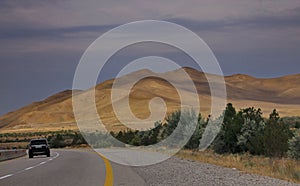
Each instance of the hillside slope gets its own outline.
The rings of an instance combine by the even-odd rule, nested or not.
[[[227,93],[227,102],[232,102],[236,108],[241,108],[253,106],[262,108],[266,116],[276,107],[282,116],[300,115],[300,74],[268,79],[257,78],[240,74],[225,77]],[[6,114],[0,117],[0,132],[11,131],[34,131],[47,130],[76,129],[77,127],[74,118],[72,106],[72,90],[66,90],[43,100],[44,101],[35,102],[18,110]],[[119,78],[120,81],[125,85],[138,77],[142,74],[148,76],[135,84],[131,90],[129,102],[133,113],[140,119],[145,119],[150,116],[149,105],[149,101],[153,98],[158,97],[162,98],[167,106],[168,113],[178,109],[180,106],[180,98],[175,88],[168,82],[160,78],[154,77],[158,74],[147,70],[141,70]],[[99,84],[95,87],[96,93],[96,103],[99,115],[103,121],[107,124],[106,127],[110,130],[119,130],[123,128],[113,112],[111,101],[111,90],[114,80],[109,80]],[[194,69],[188,68],[183,68],[189,75],[194,82],[200,99],[201,111],[202,115],[207,116],[210,112],[210,89],[205,74]],[[159,75],[162,77],[167,77],[178,84],[186,99],[192,98],[192,93],[187,85],[189,80],[181,74],[180,70],[171,71]],[[91,89],[84,91],[77,91],[77,96],[84,96],[93,90]],[[115,101],[120,104],[126,101],[125,97],[120,97]],[[89,109],[92,108],[88,106],[83,114],[89,117]],[[164,108],[154,110],[158,113],[164,111]],[[97,119],[90,117],[91,122]],[[121,87],[119,91],[125,91]],[[127,113],[124,113],[125,118]]]

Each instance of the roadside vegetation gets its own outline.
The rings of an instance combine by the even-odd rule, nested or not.
[[[197,121],[196,127],[192,136],[185,145],[183,150],[178,153],[178,156],[192,160],[205,162],[238,169],[243,171],[270,176],[300,183],[300,117],[287,117],[281,118],[278,112],[274,109],[267,119],[263,117],[261,109],[252,107],[242,109],[237,111],[232,104],[229,103],[223,113],[222,117],[214,119],[210,116],[206,118],[192,111],[187,111],[182,113],[179,111],[169,114],[164,121],[157,121],[152,129],[144,131],[137,131],[127,130],[116,132],[110,132],[112,136],[120,141],[110,140],[109,134],[104,134],[99,132],[95,133],[85,134],[85,139],[78,131],[66,130],[47,132],[23,133],[4,133],[0,134],[0,148],[10,148],[14,147],[21,148],[25,148],[31,138],[47,138],[52,148],[77,147],[87,146],[86,139],[94,147],[122,146],[126,145],[141,146],[145,146],[158,143],[164,140],[170,135],[184,136],[182,134],[187,132],[190,128],[189,121]],[[220,118],[224,118],[217,136],[212,144],[204,151],[199,151],[199,145],[203,134],[209,122]],[[181,118],[182,125],[178,134],[173,134]],[[168,144],[168,146],[176,146],[176,144]]]
[[[212,144],[204,151],[199,151],[199,142],[205,129],[212,117],[204,118],[199,113],[197,126],[193,135],[185,146],[185,149],[179,152],[178,156],[190,159],[219,165],[238,169],[242,171],[270,176],[295,182],[300,183],[300,132],[299,117],[287,117],[281,118],[278,112],[274,109],[268,118],[264,118],[261,109],[252,107],[247,108],[237,111],[232,104],[229,103],[226,108],[223,114],[223,120],[220,131]],[[138,146],[151,145],[163,140],[172,133],[177,126],[180,116],[183,121],[187,121],[196,115],[192,112],[179,113],[181,112],[174,112],[168,116],[164,122],[156,122],[153,129],[146,131],[132,131],[130,130],[117,132],[114,137],[127,144]],[[188,128],[188,122],[183,122],[186,128],[181,128],[181,134]]]
[[[0,149],[22,148],[27,148],[27,146],[30,140],[34,138],[47,138],[49,143],[52,148],[56,148],[73,147],[82,145],[86,144],[86,143],[83,137],[80,133],[81,132],[70,130],[62,130],[58,131],[37,132],[29,133],[0,133]]]
[[[300,184],[300,161],[286,157],[276,158],[272,157],[260,156],[252,155],[248,153],[230,154],[229,153],[223,154],[218,154],[211,150],[201,151],[193,151],[184,149],[177,154],[178,157],[189,160],[218,165],[240,171],[242,173],[247,173],[258,174],[262,175],[276,178],[293,182]]]
[[[252,107],[243,109],[237,111],[229,102],[223,114],[223,120],[220,131],[214,141],[209,147],[208,149],[218,154],[246,154],[276,158],[289,157],[298,160],[300,159],[300,128],[299,123],[300,119],[297,117],[290,117],[280,118],[279,113],[274,109],[272,113],[270,113],[269,118],[263,118],[261,109],[257,109]],[[172,134],[178,123],[181,115],[182,115],[181,119],[187,121],[196,114],[192,112],[181,113],[178,111],[169,115],[164,122],[155,122],[155,128],[145,131],[133,131],[129,130],[116,133],[112,133],[117,139],[127,144],[138,146],[142,146],[154,144],[164,139]],[[198,117],[198,123],[194,133],[188,142],[185,146],[185,149],[198,150],[200,140],[205,129],[209,122],[210,118],[206,119],[199,114]],[[188,128],[188,122],[183,122],[186,128],[182,128],[181,133]]]

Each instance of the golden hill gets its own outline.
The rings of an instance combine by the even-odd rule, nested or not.
[[[275,107],[282,116],[289,116],[300,115],[300,74],[268,79],[259,78],[238,74],[225,77],[227,93],[227,102],[233,103],[236,108],[253,107],[261,107],[266,117]],[[70,129],[77,129],[72,108],[72,90],[66,90],[39,102],[35,102],[18,110],[6,114],[0,117],[0,132],[16,132],[37,131]],[[137,118],[144,119],[150,117],[149,102],[152,98],[161,97],[165,102],[168,113],[178,109],[180,106],[180,101],[179,96],[175,88],[167,81],[157,77],[156,73],[146,70],[142,70],[124,76],[117,79],[125,85],[138,77],[142,74],[148,76],[137,82],[130,91],[129,103],[132,111]],[[96,93],[96,104],[99,115],[109,130],[119,130],[125,127],[120,123],[114,114],[111,102],[111,90],[114,80],[109,80],[99,84],[95,87]],[[210,114],[210,104],[211,100],[209,86],[205,74],[194,69],[188,68],[183,68],[189,75],[194,82],[200,99],[200,108],[203,116]],[[192,98],[192,93],[187,85],[188,79],[178,72],[181,70],[176,70],[161,74],[161,77],[167,77],[171,80],[177,83],[187,99]],[[91,107],[87,106],[83,114],[93,123],[97,118],[89,117]],[[77,91],[76,96],[85,97],[92,89],[84,91]],[[115,102],[120,105],[126,101],[125,97],[120,96]],[[160,107],[152,112],[160,113],[164,111],[164,107]],[[117,91],[126,91],[121,88]],[[127,113],[123,113],[125,118]],[[156,102],[151,103],[156,104]]]

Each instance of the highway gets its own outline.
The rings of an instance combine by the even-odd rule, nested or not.
[[[109,186],[113,185],[122,186],[135,186],[152,185],[175,186],[173,185],[193,186],[206,185],[204,186],[217,185],[244,185],[249,186],[258,185],[256,186],[265,185],[269,186],[278,185],[296,186],[296,184],[268,177],[253,174],[249,174],[233,169],[197,162],[182,159],[174,157],[160,163],[148,166],[137,167],[133,167],[121,165],[109,161],[104,157],[89,149],[52,149],[51,157],[40,156],[29,159],[27,156],[11,160],[0,162],[0,185],[3,186],[104,186]],[[124,157],[124,150],[102,150],[104,154],[116,157]],[[137,156],[133,158],[138,160]],[[132,161],[129,157],[128,161]],[[153,155],[151,152],[149,155]]]
[[[71,186],[91,186],[114,185],[146,185],[144,181],[131,167],[118,165],[110,162],[103,157],[101,157],[96,153],[91,150],[86,149],[70,150],[55,150],[57,149],[51,151],[51,157],[48,158],[44,156],[36,156],[32,159],[30,159],[26,156],[21,158],[0,162],[0,186],[15,186],[19,185],[26,186]]]

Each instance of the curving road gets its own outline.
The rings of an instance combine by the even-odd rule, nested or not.
[[[30,159],[26,156],[21,158],[0,162],[0,186],[15,186],[19,185],[26,186],[81,186],[101,186],[105,184],[108,185],[119,185],[145,185],[144,180],[129,167],[123,166],[116,164],[110,163],[102,157],[90,150],[84,149],[77,150],[52,150],[51,157],[40,156]],[[109,171],[113,170],[113,174]]]
[[[213,165],[185,160],[173,157],[163,162],[154,165],[141,167],[132,167],[115,164],[100,156],[92,150],[87,149],[65,150],[67,149],[59,150],[54,149],[51,153],[51,157],[48,158],[43,156],[30,159],[26,157],[0,162],[0,185],[3,186],[68,186],[95,186],[124,185],[132,186],[155,185],[168,185],[172,186],[177,185],[195,186],[204,185],[245,185],[249,186],[258,185],[267,185],[271,186],[276,185],[286,185],[291,186],[298,185],[292,183],[272,178],[251,174],[246,174],[240,171]],[[106,155],[123,156],[124,151],[116,150],[104,151]]]

